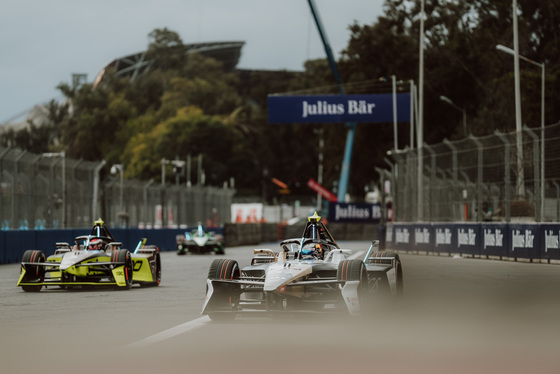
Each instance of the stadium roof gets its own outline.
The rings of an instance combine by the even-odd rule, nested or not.
[[[187,53],[199,53],[207,57],[213,58],[221,62],[226,70],[233,70],[239,61],[241,54],[241,49],[245,43],[241,41],[228,41],[224,42],[212,42],[188,44],[185,45]],[[132,80],[146,71],[150,68],[153,62],[150,60],[146,59],[146,51],[141,52],[115,59],[102,69],[94,81],[94,87],[102,80],[105,73],[108,69],[114,69],[117,75],[128,77]]]
[[[241,49],[246,42],[241,41],[225,41],[221,42],[210,42],[186,44],[187,55],[190,53],[199,53],[207,57],[213,58],[221,62],[226,70],[233,70],[238,64],[241,54]],[[102,80],[105,73],[108,69],[114,69],[117,75],[127,77],[133,80],[151,67],[152,61],[146,59],[146,51],[115,59],[102,69],[95,79],[93,83],[95,87]],[[45,122],[47,117],[46,108],[43,104],[38,104],[32,108],[16,115],[0,125],[0,132],[10,129],[18,131],[28,126],[31,120],[37,125],[41,125]],[[86,76],[73,76],[73,79],[86,79]]]

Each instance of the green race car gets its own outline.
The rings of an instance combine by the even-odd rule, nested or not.
[[[133,283],[137,283],[142,286],[158,286],[161,280],[161,262],[159,248],[153,245],[146,247],[146,239],[142,239],[138,244],[134,252],[122,248],[122,243],[116,241],[102,220],[96,220],[90,235],[77,236],[73,247],[64,242],[56,243],[57,248],[53,255],[46,257],[41,250],[29,250],[24,253],[21,264],[21,270],[17,285],[27,292],[39,292],[43,286],[57,286],[61,288],[108,286],[118,289],[130,289]]]

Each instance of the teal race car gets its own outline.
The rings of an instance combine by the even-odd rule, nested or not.
[[[184,255],[188,253],[195,254],[209,254],[213,253],[219,255],[225,254],[225,249],[222,235],[217,234],[214,232],[205,230],[202,224],[198,223],[197,229],[187,232],[183,235],[176,235],[176,250],[178,255]]]
[[[27,292],[38,292],[44,287],[54,286],[65,289],[75,288],[110,287],[117,289],[130,289],[133,284],[138,284],[142,286],[159,286],[161,279],[161,261],[159,248],[154,245],[146,245],[146,239],[141,239],[133,252],[122,248],[122,243],[116,241],[102,220],[96,220],[90,234],[76,237],[74,246],[64,242],[56,243],[56,249],[53,255],[46,257],[42,250],[29,250],[24,253],[21,264],[20,274],[17,285]]]

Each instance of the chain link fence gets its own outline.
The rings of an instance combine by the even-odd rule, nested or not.
[[[107,178],[101,180],[101,170],[106,167],[105,162],[92,162],[67,158],[64,152],[35,154],[19,149],[0,147],[0,221],[2,230],[21,229],[79,228],[91,226],[94,220],[101,217],[113,227],[183,227],[195,225],[199,221],[210,226],[217,226],[231,221],[231,204],[235,190],[226,187],[222,188],[199,186],[187,187],[183,185],[165,185],[135,180],[122,179],[117,175],[108,174]]]
[[[397,222],[459,222],[463,221],[534,222],[560,222],[560,157],[557,151],[560,147],[560,123],[540,128],[524,127],[522,132],[502,133],[496,132],[492,135],[481,137],[470,136],[458,141],[446,141],[433,145],[425,145],[421,150],[408,148],[390,152],[392,160],[386,159],[389,169],[376,168],[382,180],[385,201],[390,201],[392,208],[387,217]]]

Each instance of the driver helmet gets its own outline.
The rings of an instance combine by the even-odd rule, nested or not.
[[[89,244],[89,250],[102,250],[103,248],[103,243],[101,239],[97,238],[93,239],[92,239]]]
[[[302,255],[305,256],[315,256],[319,258],[322,258],[322,249],[321,244],[314,244],[304,247],[301,251]]]

